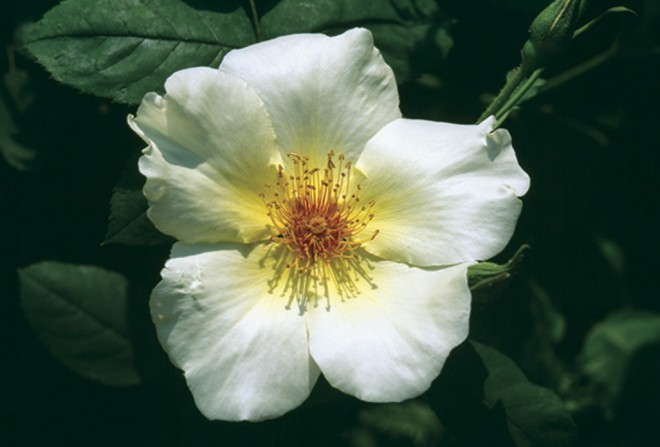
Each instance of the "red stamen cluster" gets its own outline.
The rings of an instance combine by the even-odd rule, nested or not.
[[[272,200],[268,201],[264,198],[268,213],[276,233],[271,237],[272,241],[285,245],[294,256],[289,266],[303,272],[315,268],[320,263],[328,263],[341,258],[350,258],[354,256],[354,250],[366,241],[374,238],[379,231],[374,232],[370,238],[359,240],[355,236],[362,231],[374,217],[371,211],[374,205],[373,201],[363,206],[359,202],[359,185],[352,189],[351,180],[351,162],[346,162],[343,155],[338,155],[338,167],[333,161],[334,153],[330,152],[327,157],[327,164],[323,170],[309,167],[307,158],[294,154],[288,154],[294,167],[288,176],[280,165],[276,185],[271,188]]]

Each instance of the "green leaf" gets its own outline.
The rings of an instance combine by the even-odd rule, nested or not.
[[[602,397],[607,410],[610,411],[619,397],[627,376],[630,372],[629,367],[631,361],[637,353],[648,346],[660,344],[660,315],[651,312],[629,309],[624,309],[615,312],[602,322],[595,326],[587,336],[584,346],[579,358],[582,370],[597,386]]]
[[[629,8],[622,6],[612,7],[608,9],[595,18],[590,21],[581,27],[574,31],[573,38],[575,38],[592,28],[594,26],[609,14],[624,13],[629,13],[634,15],[638,15],[635,11]]]
[[[107,230],[103,245],[116,243],[130,245],[152,246],[170,244],[174,242],[172,238],[163,234],[156,229],[147,216],[148,203],[142,191],[145,180],[138,170],[137,160],[132,157],[114,190],[110,203],[110,213]]]
[[[74,265],[55,262],[41,262],[19,270],[21,305],[30,324],[52,355],[81,376],[111,386],[126,386],[138,384],[141,380],[135,369],[133,349],[128,336],[127,309],[127,297],[128,283],[121,275],[93,266]]]
[[[33,92],[28,88],[30,77],[26,71],[17,68],[14,61],[15,55],[13,46],[9,45],[6,49],[10,64],[7,71],[2,74],[2,82],[4,89],[0,87],[0,154],[9,165],[20,171],[30,171],[36,166],[37,152],[34,148],[21,144],[21,130],[16,122],[20,115],[25,113],[34,100]],[[6,91],[8,95],[2,95]]]
[[[138,104],[147,91],[162,91],[165,79],[175,71],[194,66],[218,66],[228,50],[252,44],[255,40],[251,22],[237,2],[229,2],[222,6],[223,12],[198,11],[178,0],[67,0],[50,10],[24,37],[25,48],[59,81],[86,92],[125,103]]]
[[[490,0],[490,2],[502,8],[520,11],[529,12],[534,12],[538,13],[542,9],[549,4],[551,0]]]
[[[0,95],[0,154],[9,165],[20,171],[28,171],[32,169],[36,156],[36,151],[32,148],[22,145],[16,138],[20,133],[5,102],[4,98]]]
[[[261,17],[261,28],[264,38],[268,39],[283,35],[295,33],[323,33],[334,35],[354,27],[365,27],[373,33],[376,46],[380,49],[386,61],[394,70],[399,83],[415,78],[423,73],[436,71],[454,43],[447,30],[452,20],[440,10],[436,2],[432,0],[375,0],[367,2],[358,2],[351,0],[283,0]]]
[[[437,403],[435,408],[440,418],[457,437],[460,445],[504,445],[548,447],[571,446],[575,444],[575,426],[561,399],[552,390],[530,383],[512,360],[495,350],[475,342],[468,342],[454,349],[432,391],[432,396]]]
[[[443,427],[438,418],[428,404],[415,400],[398,403],[393,403],[370,406],[360,411],[359,420],[364,427],[393,439],[394,441],[409,440],[411,445],[418,446],[427,446],[436,445],[442,433]]]
[[[561,399],[552,391],[529,382],[512,360],[495,350],[479,343],[473,342],[474,347],[488,371],[488,376],[484,384],[484,398],[492,406],[501,405],[506,415],[508,429],[517,446],[562,446],[575,444],[575,426]]]

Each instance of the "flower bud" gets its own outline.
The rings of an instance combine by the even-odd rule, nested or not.
[[[524,68],[531,71],[548,65],[552,59],[563,52],[568,45],[572,38],[585,0],[555,0],[536,17],[530,27],[530,37],[523,47],[522,56]]]

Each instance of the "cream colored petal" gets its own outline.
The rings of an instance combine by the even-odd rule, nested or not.
[[[354,29],[335,37],[306,34],[285,36],[228,53],[221,64],[220,70],[241,78],[257,91],[270,113],[283,155],[289,152],[310,156],[312,163],[322,162],[328,152],[344,153],[349,160],[355,160],[368,140],[385,124],[400,117],[397,88],[392,70],[385,64],[379,51],[374,47],[371,33],[364,29]]]
[[[263,263],[267,257],[267,251],[263,245],[252,247],[240,245],[190,246],[178,243],[173,246],[172,256],[162,273],[163,279],[153,291],[151,299],[151,311],[160,341],[175,365],[182,369],[199,410],[209,419],[257,421],[277,417],[300,405],[310,393],[319,375],[318,368],[309,355],[306,319],[295,309],[286,310],[286,300],[277,294],[268,291],[268,282],[274,272]]]
[[[376,239],[365,244],[366,250],[380,257],[422,266],[444,265],[473,260],[487,259],[500,252],[508,242],[514,230],[521,208],[519,197],[529,188],[529,176],[519,167],[507,130],[500,130],[490,133],[492,118],[479,125],[471,126],[402,119],[392,122],[380,131],[367,145],[356,167],[366,176],[361,182],[363,201],[375,200],[374,219],[368,227],[372,230],[379,229]]]
[[[282,162],[276,149],[274,132],[264,105],[255,92],[243,81],[228,74],[207,68],[194,68],[177,72],[169,78],[166,84],[167,93],[163,98],[153,93],[146,95],[135,118],[129,117],[130,126],[150,144],[140,161],[140,170],[148,178],[144,192],[150,203],[149,215],[158,229],[187,243],[250,242],[266,238],[267,219],[264,206],[258,194],[265,189],[264,184],[274,181],[276,175],[275,164]]]
[[[323,307],[313,308],[308,314],[311,354],[331,385],[344,392],[369,402],[397,402],[417,396],[427,390],[440,371],[450,351],[467,337],[471,299],[466,277],[467,263],[442,269],[426,270],[388,261],[372,261],[373,288],[362,285],[359,296],[342,301],[332,300],[328,311]]]

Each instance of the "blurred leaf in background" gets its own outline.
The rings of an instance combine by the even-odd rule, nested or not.
[[[54,262],[40,262],[19,271],[21,287],[21,303],[28,320],[41,340],[55,357],[83,377],[111,386],[126,386],[139,384],[141,380],[134,366],[134,354],[130,339],[127,318],[127,301],[128,283],[121,275],[91,266],[79,266]]]

